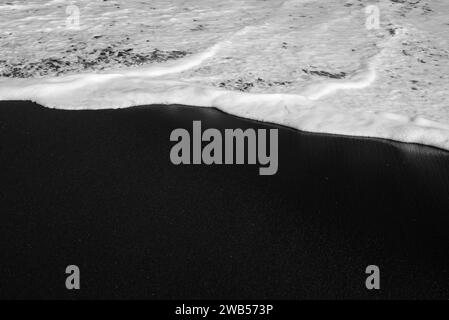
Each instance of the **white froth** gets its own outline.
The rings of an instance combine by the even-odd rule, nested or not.
[[[372,1],[307,1],[303,0],[271,1],[248,0],[223,2],[217,0],[153,1],[144,5],[139,1],[59,1],[46,1],[43,7],[30,0],[25,6],[16,1],[0,6],[0,18],[2,54],[0,61],[0,100],[32,100],[51,108],[78,109],[121,108],[146,104],[181,104],[216,108],[243,117],[276,123],[307,131],[383,138],[431,145],[449,150],[449,49],[447,37],[449,26],[445,19],[449,13],[449,4],[443,0],[394,2],[387,0],[377,1],[381,14],[381,30],[365,29],[365,8]],[[78,4],[80,8],[81,31],[64,32],[65,6],[69,4]],[[46,50],[38,50],[43,44]]]

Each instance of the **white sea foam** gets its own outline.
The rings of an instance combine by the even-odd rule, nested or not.
[[[322,2],[297,0],[264,2],[253,0],[224,3],[208,0],[175,2],[163,1],[152,2],[152,10],[133,6],[138,0],[120,3],[126,20],[102,2],[90,3],[81,1],[89,10],[82,18],[85,36],[78,39],[76,34],[67,35],[56,31],[43,34],[42,18],[56,23],[60,18],[55,12],[61,1],[48,2],[46,8],[35,11],[36,18],[31,17],[14,2],[10,11],[20,20],[26,19],[30,27],[17,29],[17,24],[3,16],[0,26],[15,37],[18,47],[2,51],[4,74],[9,70],[23,72],[28,78],[0,77],[0,100],[32,100],[51,108],[78,109],[122,108],[146,104],[181,104],[216,108],[238,116],[276,123],[307,131],[374,137],[426,144],[449,150],[449,60],[448,41],[440,30],[444,25],[444,12],[449,14],[449,5],[440,0],[427,4],[428,8],[408,3],[400,4],[385,0],[379,1],[384,21],[381,30],[370,31],[364,28],[364,7],[369,1]],[[33,47],[32,37],[43,39],[50,37],[48,55],[37,56],[32,60],[23,58]],[[117,43],[107,49],[121,54],[131,47],[137,53],[120,58],[118,53],[101,60],[95,53],[111,42]],[[156,62],[149,61],[137,67],[131,62],[154,49],[162,53]],[[155,20],[137,33],[137,26],[145,22],[142,9]],[[76,48],[77,60],[73,63],[69,54],[64,55],[63,48]],[[107,30],[98,25],[98,19],[113,26]],[[176,52],[189,52],[182,59]],[[57,62],[49,62],[45,58],[55,58]],[[97,40],[99,35],[107,40]]]

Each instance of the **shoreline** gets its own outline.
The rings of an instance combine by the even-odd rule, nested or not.
[[[381,142],[393,145],[400,149],[408,150],[412,150],[419,148],[429,149],[428,152],[440,152],[449,154],[449,150],[435,146],[414,142],[405,142],[392,139],[372,136],[362,136],[346,134],[320,132],[308,131],[299,129],[286,125],[268,121],[263,121],[245,117],[235,114],[229,113],[216,107],[198,106],[179,104],[158,104],[138,105],[119,108],[84,109],[62,109],[44,106],[36,102],[28,100],[0,100],[0,108],[3,104],[18,103],[31,104],[37,107],[55,111],[78,112],[94,112],[111,111],[130,110],[146,108],[164,107],[169,108],[178,107],[190,109],[190,108],[195,109],[199,108],[205,110],[212,110],[223,115],[234,118],[237,120],[245,121],[253,123],[257,126],[259,124],[280,128],[284,130],[290,130],[302,134],[326,137],[330,137],[346,139],[354,139]]]

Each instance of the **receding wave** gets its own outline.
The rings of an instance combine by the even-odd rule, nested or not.
[[[384,17],[382,29],[374,30],[365,29],[365,8],[369,1],[347,1],[343,3],[312,1],[274,1],[270,3],[249,0],[226,4],[218,1],[183,1],[181,6],[175,2],[156,1],[146,9],[154,19],[152,25],[144,25],[145,19],[137,1],[129,1],[120,8],[100,3],[88,4],[89,10],[85,12],[83,37],[78,33],[68,34],[53,28],[48,30],[42,25],[44,15],[47,21],[58,21],[54,11],[63,1],[52,1],[42,9],[34,9],[35,20],[24,7],[13,6],[9,11],[2,7],[0,24],[12,36],[0,39],[17,45],[3,51],[0,63],[0,100],[32,100],[50,108],[87,109],[121,108],[147,104],[181,104],[215,108],[243,117],[276,123],[307,131],[386,138],[400,141],[426,144],[449,150],[449,99],[447,93],[449,81],[449,43],[441,30],[445,25],[443,12],[449,13],[449,5],[439,0],[425,6],[408,2],[378,1]],[[37,56],[30,56],[35,38],[47,43],[49,49]],[[27,22],[31,27],[14,31],[16,24],[8,15]],[[102,23],[112,25],[110,31],[95,27]],[[127,16],[123,20],[118,12]],[[108,48],[109,41],[115,44]]]

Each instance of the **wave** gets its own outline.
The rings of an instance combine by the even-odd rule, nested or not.
[[[329,80],[313,86],[298,94],[271,94],[239,92],[204,86],[194,85],[186,82],[158,79],[158,76],[194,67],[208,59],[220,48],[219,44],[202,53],[182,60],[140,70],[125,70],[100,74],[96,73],[82,74],[42,79],[0,79],[0,100],[31,100],[48,107],[63,109],[91,109],[124,108],[138,105],[159,104],[180,104],[207,107],[215,107],[225,112],[243,117],[280,124],[306,131],[384,138],[401,141],[425,144],[449,150],[449,125],[422,118],[383,112],[352,112],[320,105],[320,99],[339,90],[357,90],[370,85],[375,79],[375,70],[374,63],[368,64],[365,69],[344,80]]]
[[[209,23],[210,30],[191,31],[187,28],[174,30],[159,17],[159,24],[140,33],[131,45],[144,49],[147,43],[145,33],[160,28],[167,39],[159,39],[156,46],[168,50],[179,49],[174,42],[181,42],[180,47],[194,53],[175,60],[134,67],[34,78],[0,78],[0,100],[30,100],[51,108],[68,109],[99,109],[120,108],[153,104],[178,104],[216,108],[234,115],[283,125],[306,131],[383,138],[406,142],[425,144],[449,150],[449,127],[447,114],[444,63],[448,58],[440,35],[417,30],[410,24],[399,25],[404,18],[389,7],[391,3],[381,2],[385,17],[391,16],[394,23],[379,32],[366,31],[363,26],[363,5],[359,3],[347,7],[329,0],[324,11],[320,1],[287,0],[261,8],[257,2],[245,1],[250,11],[258,12],[256,17],[211,1],[208,14],[229,15],[242,14],[246,22],[225,21],[220,25],[218,20],[209,21],[201,12],[180,11],[176,17],[186,25],[192,24],[190,18],[199,16]],[[195,47],[197,43],[208,48],[202,50]],[[182,36],[191,37],[182,42]],[[417,60],[410,52],[419,55]],[[125,46],[119,53],[127,52]],[[143,22],[135,9],[135,15]],[[112,58],[105,54],[104,60]],[[80,50],[76,53],[80,55],[85,51]]]

